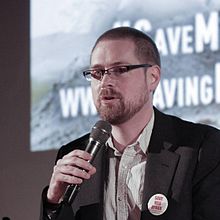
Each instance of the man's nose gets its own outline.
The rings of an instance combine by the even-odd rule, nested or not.
[[[104,85],[113,85],[114,83],[114,79],[111,74],[107,71],[106,70],[103,76],[102,75],[101,84]]]
[[[111,75],[111,74],[108,69],[104,69],[106,70],[103,70],[102,74],[102,78],[106,75]]]

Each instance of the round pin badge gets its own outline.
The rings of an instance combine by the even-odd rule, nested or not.
[[[160,195],[159,193],[154,195],[149,199],[148,204],[148,209],[151,214],[157,216],[161,215],[167,210],[168,206],[168,201],[165,195],[161,194]]]

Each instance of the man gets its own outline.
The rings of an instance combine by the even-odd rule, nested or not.
[[[43,190],[43,202],[41,219],[47,219],[84,220],[88,219],[123,220],[149,220],[153,219],[166,220],[176,219],[181,220],[216,220],[220,218],[220,133],[217,129],[204,125],[190,123],[173,116],[166,115],[158,111],[152,104],[153,94],[160,80],[160,57],[155,44],[150,38],[140,31],[127,27],[123,27],[108,30],[97,40],[91,54],[91,69],[84,72],[84,76],[91,81],[94,103],[101,118],[109,122],[112,126],[112,133],[105,146],[99,153],[92,166],[87,161],[91,159],[91,155],[84,151],[88,141],[88,134],[62,147],[59,151],[49,186]],[[67,185],[72,184],[79,184],[83,182],[82,186],[71,207],[62,205],[62,201]]]

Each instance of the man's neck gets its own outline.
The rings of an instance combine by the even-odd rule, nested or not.
[[[143,109],[129,120],[121,124],[112,126],[112,133],[114,146],[121,152],[129,145],[135,142],[139,136],[142,131],[151,119],[153,111],[153,107],[151,108]]]

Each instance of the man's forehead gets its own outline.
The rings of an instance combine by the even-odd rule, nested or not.
[[[107,40],[103,40],[97,43],[91,54],[91,58],[93,55],[94,54],[96,54],[100,52],[110,51],[110,50],[114,52],[115,51],[119,51],[123,49],[128,50],[126,51],[132,52],[134,50],[135,46],[135,45],[133,41],[129,39],[105,39]]]
[[[135,50],[134,45],[132,45],[131,41],[121,39],[119,40],[108,40],[100,42],[99,43],[93,51],[91,55],[91,65],[103,64],[107,64],[111,65],[116,64],[125,64],[129,63],[130,59],[134,59],[136,57],[134,51]]]

